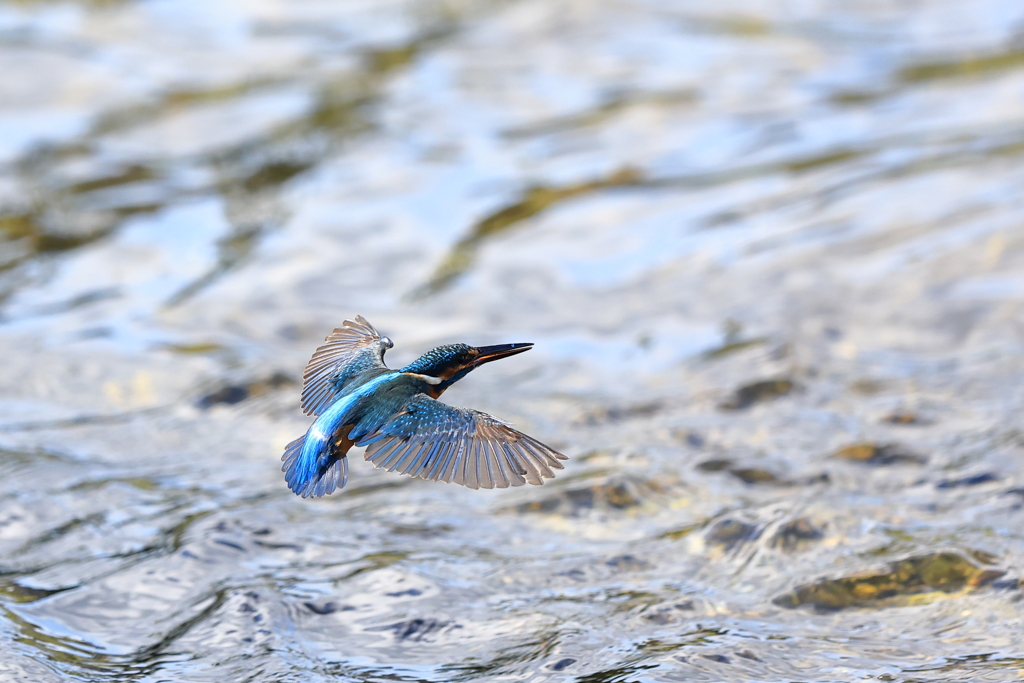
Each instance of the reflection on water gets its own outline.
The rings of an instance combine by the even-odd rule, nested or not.
[[[1006,0],[826,5],[429,0],[377,3],[13,0],[0,5],[0,438],[0,680],[582,681],[1013,680],[1021,672],[1022,450],[1024,183],[1024,8]],[[534,341],[534,352],[474,374],[449,399],[497,414],[572,456],[564,475],[538,489],[478,492],[395,477],[355,460],[347,489],[319,502],[295,498],[280,479],[279,452],[308,422],[299,414],[297,379],[311,351],[333,326],[360,313],[395,340],[393,367],[435,343]]]

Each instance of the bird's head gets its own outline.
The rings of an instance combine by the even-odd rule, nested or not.
[[[400,371],[418,374],[438,381],[429,383],[433,385],[434,393],[439,394],[480,365],[527,351],[532,347],[533,343],[518,343],[476,347],[460,343],[440,346],[429,351],[405,367]]]

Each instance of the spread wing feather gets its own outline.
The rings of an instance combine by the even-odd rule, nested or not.
[[[453,482],[473,489],[518,486],[528,483],[538,485],[545,479],[554,477],[554,469],[563,469],[561,462],[567,457],[490,415],[477,411],[449,406],[422,394],[417,394],[406,403],[401,411],[372,434],[355,444],[368,447],[364,457],[376,467],[427,480]]]
[[[325,339],[325,343],[315,351],[304,371],[301,407],[305,415],[319,415],[335,398],[337,393],[349,379],[370,369],[386,367],[383,361],[383,356],[386,350],[393,347],[391,340],[382,336],[363,316],[356,316],[355,320],[345,320],[342,327],[337,328]]]

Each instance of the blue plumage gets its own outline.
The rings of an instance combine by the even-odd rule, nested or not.
[[[395,380],[400,373],[391,372],[375,377],[338,397],[317,419],[302,438],[291,443],[286,449],[283,468],[290,489],[303,497],[317,497],[333,492],[337,486],[344,486],[345,480],[333,486],[330,482],[323,482],[324,492],[317,492],[317,488],[325,478],[334,477],[337,461],[343,458],[344,452],[339,453],[337,438],[343,426],[351,422],[361,404],[376,389],[386,382]],[[347,460],[344,468],[347,480]]]
[[[383,354],[394,345],[359,316],[333,331],[314,354],[305,371],[302,398],[303,412],[318,416],[305,435],[286,446],[282,466],[289,489],[304,498],[324,496],[346,485],[348,474],[347,451],[354,445],[367,447],[365,458],[377,467],[425,479],[458,483],[474,489],[539,484],[561,466],[565,456],[485,413],[448,406],[435,400],[451,385],[482,364],[528,350],[532,344],[511,344],[483,347],[453,344],[433,349],[397,372],[384,366]]]
[[[344,487],[347,482],[348,472],[348,459],[327,449],[318,450],[304,457],[304,449],[307,439],[306,434],[287,445],[283,460],[283,469],[289,488],[302,497],[320,497],[331,493],[338,488]]]

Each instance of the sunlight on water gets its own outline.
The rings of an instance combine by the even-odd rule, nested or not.
[[[821,3],[574,2],[446,0],[216,3],[175,0],[2,0],[0,12],[0,527],[0,681],[575,681],[582,683],[669,681],[1018,680],[1024,671],[1022,642],[1024,321],[1024,6],[1007,0]],[[386,359],[397,368],[438,343],[535,342],[532,352],[473,373],[444,399],[490,412],[571,456],[563,472],[543,486],[478,492],[378,472],[353,451],[348,487],[322,500],[301,500],[285,488],[279,455],[311,422],[298,409],[302,368],[325,334],[360,313],[396,342]]]

